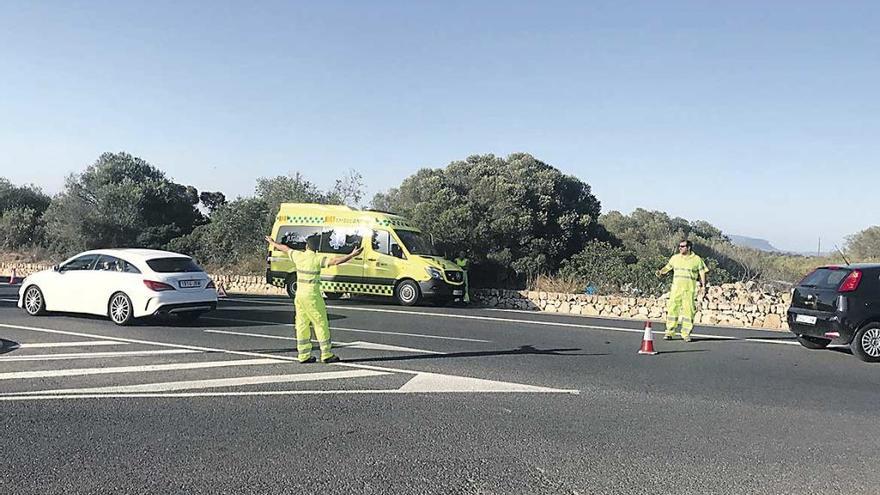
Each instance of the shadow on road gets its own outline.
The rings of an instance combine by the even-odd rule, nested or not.
[[[604,356],[608,353],[574,353],[571,351],[580,351],[580,348],[540,349],[527,345],[516,349],[491,351],[482,351],[460,352],[433,354],[421,354],[401,356],[352,359],[343,359],[344,362],[351,363],[386,362],[418,360],[480,357],[503,356],[532,355],[548,355],[564,357],[585,356]]]
[[[15,350],[19,348],[20,344],[17,342],[5,339],[0,338],[0,354],[4,354]]]

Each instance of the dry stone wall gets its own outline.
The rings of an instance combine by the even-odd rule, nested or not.
[[[550,293],[546,292],[482,289],[473,291],[474,302],[488,307],[508,309],[535,310],[558,313],[615,318],[662,321],[668,296],[642,298],[618,296]],[[699,303],[695,319],[696,324],[787,330],[786,313],[790,300],[790,294],[786,292],[761,291],[754,284],[737,283],[709,287],[705,296]],[[285,289],[266,284],[263,276],[227,275],[210,275],[217,284],[222,284],[227,292],[262,295],[285,295]],[[44,265],[16,263],[0,263],[0,282],[6,282],[14,267],[18,278],[49,267]]]
[[[552,293],[536,291],[523,291],[485,289],[475,291],[474,299],[485,306],[497,308],[529,310],[602,317],[660,321],[664,318],[668,294],[661,297],[635,297]],[[787,330],[786,312],[791,300],[789,292],[760,291],[755,284],[735,283],[709,287],[703,299],[699,302],[695,319],[696,324]]]

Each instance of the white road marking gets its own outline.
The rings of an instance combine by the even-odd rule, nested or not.
[[[22,343],[17,346],[20,348],[46,348],[69,347],[82,347],[97,346],[120,345],[128,345],[127,343],[112,341],[83,341],[79,342],[58,342],[36,343]]]
[[[125,373],[136,373],[160,371],[168,371],[188,369],[200,369],[239,366],[277,364],[285,364],[285,361],[272,358],[256,359],[221,361],[151,365],[116,367],[84,368],[0,373],[0,380],[43,378],[77,376]]]
[[[570,323],[529,320],[483,316],[450,314],[414,311],[384,309],[380,308],[361,308],[337,306],[327,306],[329,308],[345,310],[399,314],[436,317],[510,323],[573,328],[579,328],[622,332],[643,334],[645,329],[635,329],[607,326],[576,324]],[[697,333],[692,333],[691,337],[698,337],[721,340],[727,340],[790,345],[800,345],[796,342],[772,340],[757,338],[744,338],[720,335]],[[664,333],[661,331],[652,331],[655,335]]]
[[[262,358],[237,361],[226,361],[202,363],[186,363],[166,365],[152,365],[133,367],[78,369],[4,373],[0,375],[0,379],[29,378],[56,376],[76,376],[86,374],[96,374],[144,371],[145,368],[151,371],[167,369],[190,369],[237,365],[268,364],[282,362],[297,362],[296,358],[281,356],[266,359],[264,354],[249,352],[157,342],[90,334],[16,325],[0,324],[1,327],[55,334],[70,335],[96,339],[116,340],[125,342],[230,354]],[[17,396],[0,396],[0,401],[100,398],[149,397],[201,397],[234,396],[298,395],[361,394],[383,394],[424,393],[430,391],[430,386],[421,385],[413,392],[394,390],[365,390],[303,391],[267,391],[245,392],[203,393],[115,394],[89,394]],[[395,369],[349,363],[337,363],[332,366],[337,366],[401,374],[421,375],[423,372],[401,369]],[[540,391],[551,393],[579,394],[579,390],[551,389],[547,388]],[[508,388],[494,392],[534,392],[535,390],[512,390]],[[468,379],[451,375],[441,375],[453,379]],[[488,387],[484,387],[483,391],[490,391]],[[458,392],[469,392],[469,390],[458,390]]]
[[[443,354],[440,352],[390,345],[360,341],[352,342],[346,342],[332,341],[333,347],[355,348],[362,349],[420,353],[427,354]],[[298,340],[293,337],[289,337],[254,333],[226,331],[218,330],[204,330],[205,333],[212,333],[234,335],[292,341]],[[313,338],[312,343],[318,343]]]
[[[568,390],[556,389],[513,383],[430,373],[420,373],[397,390],[401,393],[441,393],[464,392],[536,392],[540,393],[555,392],[572,392]]]
[[[17,325],[4,324],[0,323],[0,328],[8,328],[54,334],[99,339],[114,340],[122,342],[150,345],[161,347],[167,347],[179,349],[189,349],[197,351],[252,357],[263,358],[267,356],[265,354],[253,352],[228,350],[229,349],[216,348],[159,342],[110,336],[58,330]],[[273,359],[281,361],[297,362],[296,357],[278,356],[274,356]]]
[[[427,392],[408,392],[397,389],[370,389],[365,390],[311,390],[277,391],[222,392],[184,393],[154,393],[132,394],[100,394],[66,395],[14,396],[0,396],[0,402],[43,400],[88,399],[129,398],[187,398],[206,397],[279,396],[302,395],[364,395],[425,393]],[[483,390],[482,393],[547,393],[579,395],[580,390],[547,389],[543,390]],[[451,392],[435,392],[438,393],[473,393],[467,390],[459,390]]]
[[[265,384],[299,382],[368,377],[386,375],[388,373],[367,370],[343,371],[258,376],[230,378],[166,382],[121,386],[33,391],[9,394],[13,395],[83,394],[106,393],[116,394],[139,393],[152,393],[173,391],[230,387]]]
[[[17,303],[19,301],[16,299],[0,299],[0,301],[5,302],[13,302]]]
[[[477,339],[450,337],[408,333],[356,329],[340,327],[330,327],[331,330],[345,331],[349,332],[378,334],[389,335],[414,337],[443,340],[486,343],[491,343],[491,341]],[[214,320],[261,324],[264,326],[283,326],[294,327],[294,324],[263,321],[259,320],[212,317],[203,316],[202,319],[210,319]]]
[[[187,349],[164,349],[162,350],[140,351],[110,352],[80,353],[28,355],[18,356],[4,356],[0,355],[0,363],[14,361],[44,361],[61,360],[84,359],[92,359],[116,357],[146,356],[157,355],[171,355],[182,354],[201,353],[202,351],[191,350]]]

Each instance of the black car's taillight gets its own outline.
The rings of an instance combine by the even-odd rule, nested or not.
[[[862,277],[862,272],[859,270],[853,270],[844,280],[841,284],[838,290],[840,292],[853,292],[857,290],[860,284]]]

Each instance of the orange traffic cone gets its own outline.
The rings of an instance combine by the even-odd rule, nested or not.
[[[217,294],[219,298],[224,298],[228,297],[227,293],[222,282],[218,282],[217,285]]]
[[[658,353],[654,349],[653,342],[651,322],[646,322],[644,335],[641,347],[638,353],[641,354],[654,355]]]

